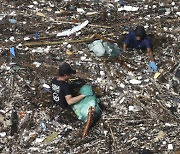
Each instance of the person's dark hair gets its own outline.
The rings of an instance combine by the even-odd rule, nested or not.
[[[143,26],[137,26],[135,30],[136,37],[137,36],[141,36],[139,37],[143,38],[147,35],[146,34],[145,30]]]
[[[59,76],[70,75],[71,74],[75,74],[76,72],[76,71],[72,69],[70,65],[67,63],[63,63],[59,68]]]

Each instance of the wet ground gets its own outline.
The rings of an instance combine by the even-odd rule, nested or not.
[[[0,11],[0,94],[0,149],[1,153],[61,153],[69,154],[80,153],[104,153],[135,154],[141,153],[176,154],[180,153],[180,97],[179,52],[179,33],[180,29],[179,24],[179,0],[152,1],[150,0],[138,1],[127,0],[125,4],[138,8],[138,11],[117,11],[123,5],[122,1],[95,0],[83,1],[58,0],[50,1],[21,1],[1,0]],[[100,119],[89,131],[86,137],[82,140],[82,134],[85,124],[77,119],[76,116],[68,111],[64,111],[59,107],[52,104],[51,98],[51,94],[46,87],[58,73],[58,66],[63,62],[69,62],[78,72],[77,77],[83,79],[89,84],[96,88],[95,91],[101,102],[103,113]],[[122,61],[118,61],[113,57],[106,56],[98,57],[94,53],[90,52],[87,45],[98,38],[91,36],[95,34],[116,43],[121,47],[125,36],[130,29],[134,28],[140,24],[144,25],[153,45],[155,60],[160,71],[162,71],[158,77],[154,78],[155,72],[146,72],[149,60],[146,52],[140,51],[130,50],[120,56]],[[57,37],[58,33],[81,24],[87,20],[90,22],[86,26],[76,33],[69,36]],[[11,55],[9,51],[10,47],[15,47],[15,56]],[[35,38],[35,32],[38,32],[39,36]],[[137,81],[136,85],[131,81]],[[46,128],[41,125],[44,123]]]

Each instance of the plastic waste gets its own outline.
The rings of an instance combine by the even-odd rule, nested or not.
[[[6,136],[6,132],[1,132],[0,135],[0,137],[5,137]]]
[[[41,125],[41,127],[43,131],[47,131],[48,129],[46,126],[45,121],[43,120],[40,125]]]
[[[92,96],[94,94],[91,86],[85,85],[84,84],[83,88],[80,89],[80,94],[87,96]]]
[[[15,49],[16,48],[12,47],[10,49],[10,57],[13,58],[15,57]]]
[[[86,26],[89,22],[87,19],[85,22],[84,22],[80,25],[76,26],[71,29],[69,29],[65,31],[58,33],[57,36],[69,36],[74,33],[80,30]]]
[[[132,11],[132,12],[140,10],[139,9],[139,7],[125,6],[118,8],[118,11]]]
[[[78,119],[84,121],[84,122],[87,121],[89,108],[92,106],[95,110],[93,114],[93,119],[97,119],[99,118],[101,114],[101,110],[99,106],[99,100],[96,98],[95,93],[94,95],[88,96],[83,99],[79,102],[71,106],[76,115],[77,115]],[[88,85],[85,85],[81,87],[80,91],[92,91],[92,87]]]
[[[94,52],[97,56],[103,56],[105,53],[105,49],[102,44],[102,40],[97,40],[88,45],[89,50]]]
[[[159,72],[156,72],[154,76],[154,79],[156,79],[160,76],[163,71],[163,69],[159,69]]]
[[[17,20],[13,19],[9,19],[9,22],[15,24],[13,23],[17,23]]]
[[[39,33],[37,31],[34,36],[36,38],[34,39],[39,39]]]
[[[44,141],[45,142],[50,142],[54,140],[58,135],[58,133],[56,132],[54,132],[48,136]]]
[[[43,86],[44,90],[47,92],[51,92],[51,89],[49,85],[44,83]]]
[[[121,51],[117,44],[113,43],[113,44],[106,42],[101,41],[103,40],[97,40],[95,41],[90,44],[88,44],[88,46],[89,50],[94,52],[97,56],[102,56],[106,54],[107,55],[112,56],[116,56],[122,53],[121,52]]]
[[[41,65],[41,63],[37,62],[33,62],[33,65],[37,66],[35,67],[40,67]]]
[[[173,145],[172,144],[168,144],[168,150],[173,150]]]
[[[140,80],[132,79],[129,81],[131,84],[141,84],[141,81]]]
[[[103,42],[103,45],[105,49],[107,55],[108,54],[110,56],[114,56],[112,57],[117,56],[122,53],[121,52],[121,51],[117,44],[115,43],[111,44],[113,43]]]

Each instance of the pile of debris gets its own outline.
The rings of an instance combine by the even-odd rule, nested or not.
[[[178,31],[180,31],[179,24],[180,15],[179,8],[180,2],[177,0],[154,1],[150,0],[143,1],[103,0],[90,0],[86,1],[68,0],[58,0],[50,1],[46,0],[34,1],[21,1],[2,0],[0,8],[1,9],[0,20],[0,95],[0,149],[1,153],[30,153],[34,152],[43,153],[120,153],[124,154],[135,153],[180,153],[180,129],[179,125],[180,117],[180,65],[179,61],[180,57],[178,45],[180,38]],[[102,117],[89,131],[87,136],[82,140],[82,132],[84,128],[84,123],[78,120],[74,114],[68,113],[52,103],[51,99],[50,84],[51,80],[57,75],[59,65],[64,62],[69,62],[71,66],[77,70],[76,78],[81,78],[94,87],[95,91],[101,102],[102,110]],[[144,25],[151,39],[154,46],[154,53],[159,72],[154,72],[148,71],[147,67],[149,62],[148,56],[143,52],[130,51],[122,52],[121,48],[125,35],[133,28],[140,24]]]

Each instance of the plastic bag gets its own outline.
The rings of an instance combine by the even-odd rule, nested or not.
[[[122,52],[116,43],[112,43],[104,42],[101,40],[97,40],[88,45],[89,50],[94,52],[97,56],[101,56],[105,55],[112,56],[117,56],[122,53]]]
[[[111,44],[113,43],[103,42],[103,45],[106,51],[106,54],[110,55],[108,56],[113,56],[113,57],[117,56],[122,53],[122,52],[116,43]]]
[[[94,52],[97,56],[103,56],[105,54],[105,50],[102,44],[102,40],[97,40],[88,45],[89,50]]]
[[[96,94],[89,96],[87,96],[79,102],[71,106],[76,115],[77,115],[78,119],[84,121],[84,122],[87,121],[88,117],[88,115],[89,107],[91,106],[96,110],[93,113],[93,119],[97,119],[99,118],[101,114],[101,110],[98,103],[99,103],[99,101],[95,95]],[[85,85],[81,87],[80,91],[89,91],[90,94],[92,90],[92,87],[88,85]]]

